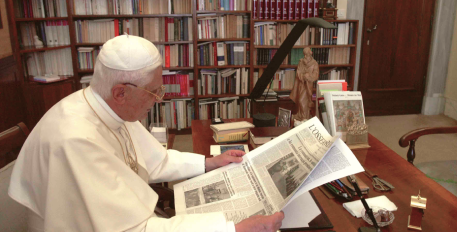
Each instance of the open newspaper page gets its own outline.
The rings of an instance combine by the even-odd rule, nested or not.
[[[241,164],[231,164],[184,182],[174,185],[176,214],[187,214],[217,212],[223,212],[227,220],[237,223],[244,219],[254,215],[269,215],[281,210],[310,174],[314,168],[329,150],[336,138],[331,137],[317,118],[313,118],[245,155]]]

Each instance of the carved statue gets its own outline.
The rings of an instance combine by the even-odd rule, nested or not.
[[[311,48],[307,47],[303,49],[304,58],[300,59],[297,70],[294,86],[291,92],[290,97],[295,103],[298,109],[297,114],[293,115],[294,119],[298,121],[302,121],[306,120],[310,118],[310,110],[314,105],[312,99],[313,82],[318,80],[319,74],[319,67],[317,62],[313,58]]]

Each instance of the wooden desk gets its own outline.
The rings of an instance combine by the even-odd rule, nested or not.
[[[373,197],[381,195],[386,195],[399,209],[394,213],[395,219],[392,225],[382,228],[382,231],[407,231],[408,216],[411,210],[410,205],[410,199],[411,195],[417,195],[420,188],[421,192],[421,196],[427,198],[427,208],[422,223],[422,227],[423,231],[457,231],[457,197],[426,176],[420,171],[397,154],[373,136],[369,134],[369,143],[372,148],[353,151],[355,155],[363,166],[367,169],[375,173],[395,186],[393,191],[384,193],[376,192],[371,188],[368,197]],[[317,188],[312,190],[317,199],[333,225],[335,231],[356,231],[360,226],[369,226],[362,218],[358,219],[350,215],[342,206],[345,201],[338,199],[329,199]],[[212,131],[209,127],[211,120],[193,120],[192,124],[193,152],[210,157],[210,145],[216,144],[212,138]],[[367,183],[372,183],[364,174],[357,174],[357,176]],[[244,120],[252,122],[252,119],[244,119]],[[327,231],[325,230],[314,230],[317,231]]]

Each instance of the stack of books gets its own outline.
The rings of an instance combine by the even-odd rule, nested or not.
[[[250,123],[245,121],[240,121],[242,122],[225,123],[221,124],[211,125],[210,127],[213,131],[213,139],[218,143],[223,143],[234,142],[247,141],[249,137],[249,129],[255,128],[254,127],[254,125]]]
[[[260,98],[254,99],[257,102],[261,102],[265,101],[270,102],[279,100],[277,98],[277,93],[271,89],[266,89]]]
[[[285,127],[259,127],[255,128],[251,128],[250,131],[250,143],[251,145],[254,149],[270,141],[289,130],[289,128]]]

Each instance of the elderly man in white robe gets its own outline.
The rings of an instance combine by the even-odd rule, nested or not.
[[[46,113],[30,134],[19,155],[14,168],[8,194],[15,200],[28,208],[29,215],[28,223],[30,231],[215,231],[274,231],[278,229],[284,216],[282,212],[267,216],[255,216],[244,220],[237,224],[226,220],[222,213],[199,214],[176,216],[170,219],[159,218],[153,213],[159,196],[149,187],[148,183],[178,180],[195,176],[233,162],[241,162],[244,153],[239,151],[228,151],[219,156],[205,160],[204,156],[190,153],[183,153],[173,150],[167,150],[137,121],[146,117],[151,107],[162,100],[165,91],[162,80],[162,62],[159,52],[152,43],[140,37],[124,35],[110,40],[104,44],[95,66],[93,79],[90,87],[74,93],[59,102]]]

